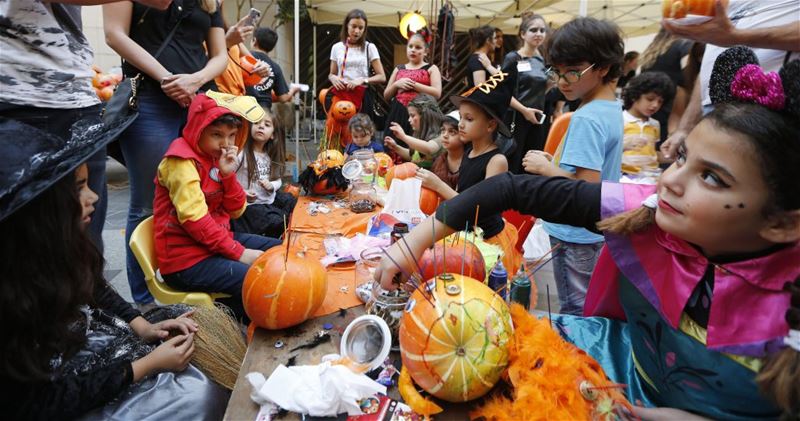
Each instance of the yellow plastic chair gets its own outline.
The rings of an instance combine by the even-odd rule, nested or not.
[[[181,303],[189,305],[206,306],[213,306],[214,299],[227,297],[231,296],[223,293],[186,292],[175,290],[157,278],[158,263],[155,252],[154,239],[153,217],[150,216],[139,224],[132,233],[129,244],[144,274],[147,287],[156,300],[164,304],[174,304]]]

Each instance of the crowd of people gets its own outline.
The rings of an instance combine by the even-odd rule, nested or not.
[[[553,30],[545,15],[524,13],[516,35],[519,47],[512,50],[499,29],[486,25],[469,30],[472,50],[463,52],[467,76],[462,93],[442,99],[442,74],[428,59],[432,32],[425,28],[408,34],[405,64],[395,66],[387,80],[376,45],[368,39],[368,15],[358,8],[347,13],[330,55],[330,97],[353,102],[358,112],[346,124],[351,141],[341,149],[348,157],[363,149],[388,152],[395,163],[416,162],[421,183],[447,201],[405,239],[417,258],[435,241],[466,226],[479,227],[486,241],[504,249],[503,264],[511,270],[521,265],[516,228],[500,216],[508,208],[542,219],[553,249],[553,270],[561,312],[552,319],[562,335],[598,360],[614,382],[627,385],[626,394],[641,419],[690,418],[750,419],[800,415],[800,174],[800,59],[800,4],[793,0],[766,3],[747,0],[716,1],[716,16],[695,26],[668,23],[641,54],[626,49],[620,29],[610,21],[579,17]],[[229,394],[190,364],[198,325],[190,313],[156,305],[132,250],[128,246],[126,265],[133,303],[126,303],[104,278],[102,233],[107,203],[105,169],[107,145],[116,139],[131,182],[125,244],[138,225],[152,216],[159,269],[165,283],[178,290],[226,293],[221,300],[243,324],[248,322],[242,303],[242,286],[247,269],[267,249],[276,245],[297,200],[281,189],[286,168],[285,131],[271,104],[291,100],[299,88],[288,84],[271,54],[279,36],[247,17],[228,27],[218,0],[91,1],[102,4],[106,43],[121,56],[124,78],[135,82],[136,119],[121,128],[102,124],[102,105],[91,87],[92,51],[81,29],[79,2],[8,0],[0,3],[0,48],[4,53],[0,86],[0,133],[9,149],[8,164],[0,172],[0,274],[0,309],[4,334],[0,378],[6,387],[2,400],[14,419],[72,418],[105,420],[113,417],[219,419]],[[390,247],[374,276],[384,289],[395,290],[397,274],[413,272],[398,245]],[[383,131],[375,128],[372,89],[380,86],[390,106]],[[570,121],[552,154],[544,151],[550,125],[559,118]],[[242,59],[252,59],[258,84],[243,80]]]

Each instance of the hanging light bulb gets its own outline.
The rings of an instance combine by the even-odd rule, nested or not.
[[[416,12],[407,12],[401,19],[399,25],[399,29],[401,34],[404,38],[408,39],[409,36],[408,31],[415,32],[427,26],[427,23],[424,17],[420,14]]]

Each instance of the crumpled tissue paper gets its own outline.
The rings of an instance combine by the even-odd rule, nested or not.
[[[378,393],[386,394],[386,387],[361,374],[356,374],[343,365],[333,365],[328,361],[315,366],[295,366],[287,367],[280,364],[267,379],[259,372],[250,372],[246,377],[253,387],[251,398],[255,403],[264,406],[276,405],[288,411],[316,416],[333,416],[345,412],[349,415],[358,415],[363,414],[357,401]]]

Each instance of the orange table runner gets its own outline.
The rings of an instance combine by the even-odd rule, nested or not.
[[[290,252],[304,252],[309,259],[320,259],[326,255],[323,242],[327,235],[341,235],[347,237],[351,237],[359,233],[365,234],[370,217],[380,212],[380,207],[369,213],[355,214],[347,208],[338,208],[334,205],[334,201],[314,197],[302,196],[299,200],[293,212],[290,224]],[[341,308],[349,308],[362,304],[361,300],[355,295],[355,287],[370,279],[368,272],[364,270],[357,270],[356,263],[348,263],[328,266],[326,270],[328,277],[328,290],[323,304],[318,308],[312,317],[318,317],[336,312]],[[330,213],[319,213],[312,215],[308,213],[309,205],[313,202],[321,203],[330,209]]]

